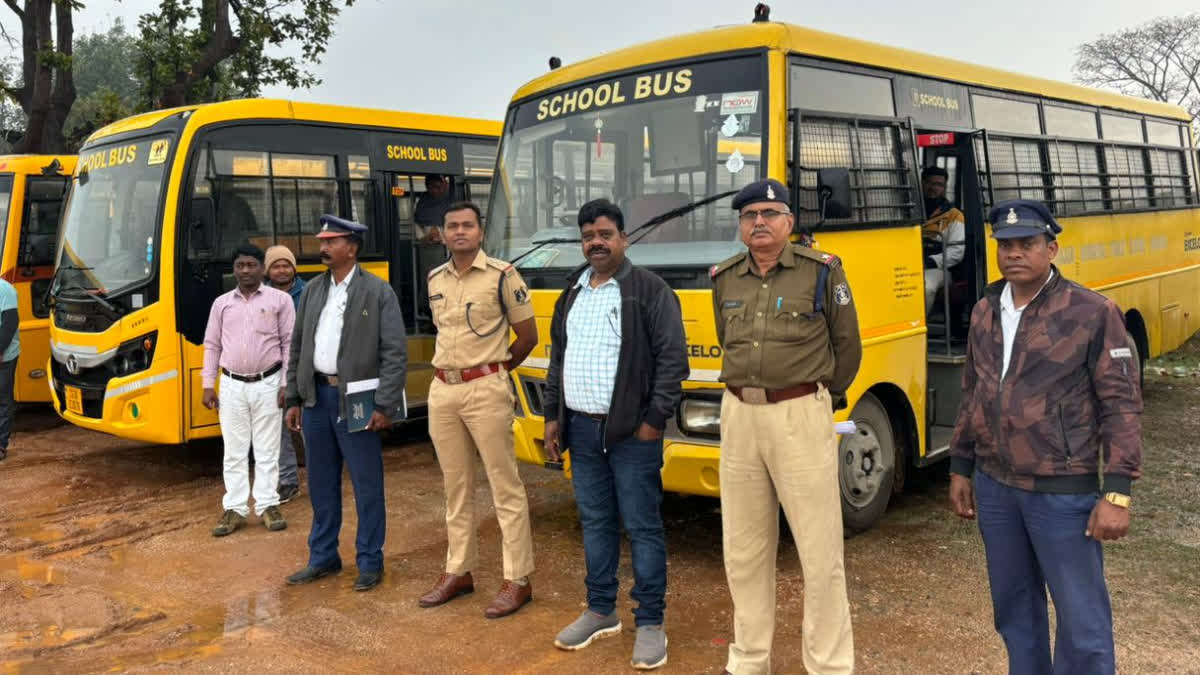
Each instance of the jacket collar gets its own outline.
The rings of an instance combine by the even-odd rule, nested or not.
[[[616,272],[613,277],[619,284],[628,277],[632,270],[633,266],[629,259],[625,258]],[[590,269],[589,265],[585,263],[571,274],[568,278],[567,283],[567,289],[577,288],[579,282],[586,270]]]
[[[1027,305],[1025,309],[1041,304],[1044,298],[1060,289],[1063,283],[1063,275],[1056,265],[1051,264],[1052,276],[1033,300]],[[1002,278],[990,284],[985,288],[984,295],[996,312],[1000,311],[1000,297],[1007,283],[1006,279]]]
[[[778,264],[785,268],[791,268],[795,266],[795,256],[793,247],[790,242],[783,249],[778,259]],[[748,250],[743,259],[736,266],[735,271],[737,275],[742,276],[751,273],[752,268],[756,268],[752,254]]]

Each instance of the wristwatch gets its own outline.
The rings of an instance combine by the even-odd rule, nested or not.
[[[1131,504],[1131,496],[1115,492],[1108,492],[1104,494],[1104,500],[1112,504],[1119,507],[1128,509]]]

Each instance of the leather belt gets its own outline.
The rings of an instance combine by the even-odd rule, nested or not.
[[[219,368],[223,374],[235,380],[250,383],[257,382],[263,380],[281,370],[282,366],[282,362],[278,362],[266,370],[256,374],[246,375],[234,373],[223,367]]]
[[[745,403],[750,404],[758,404],[775,403],[805,396],[816,393],[819,389],[817,383],[803,383],[795,386],[781,389],[767,389],[756,387],[743,387],[727,385],[727,390]]]
[[[339,379],[337,375],[329,375],[317,372],[319,373],[315,373],[315,380],[318,385],[337,387],[339,383]]]
[[[460,384],[492,374],[501,372],[504,364],[497,362],[459,370],[447,370],[439,368],[435,368],[435,376],[439,379],[448,384]]]
[[[607,414],[597,414],[575,410],[573,409],[569,409],[569,413],[572,414],[584,416],[596,421],[605,422],[607,418]]]

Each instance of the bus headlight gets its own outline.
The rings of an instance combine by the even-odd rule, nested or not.
[[[679,410],[679,426],[684,433],[714,436],[719,436],[720,428],[720,401],[716,400],[685,397],[681,402]]]
[[[147,369],[152,362],[157,335],[156,331],[122,343],[118,348],[114,361],[110,362],[113,374],[119,377],[129,375]]]

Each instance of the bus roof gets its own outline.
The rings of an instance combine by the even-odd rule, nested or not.
[[[367,127],[395,128],[486,136],[500,136],[502,125],[499,121],[343,106],[272,99],[251,98],[161,110],[135,115],[110,124],[96,131],[87,139],[88,144],[117,134],[149,128],[173,115],[190,112],[194,115],[189,123],[201,125],[232,119],[276,119],[336,123]]]
[[[73,172],[78,156],[71,154],[50,154],[40,155],[27,154],[23,155],[0,155],[0,172],[5,173],[30,174],[42,174],[42,169],[57,159],[61,165],[63,174],[69,174]]]
[[[545,90],[558,88],[573,82],[647,65],[718,53],[755,49],[768,49],[861,65],[1019,93],[1187,121],[1191,117],[1178,106],[1086,87],[1044,79],[814,30],[790,24],[768,22],[722,27],[660,39],[617,50],[554,70],[527,83],[516,92],[512,101],[525,99]]]

